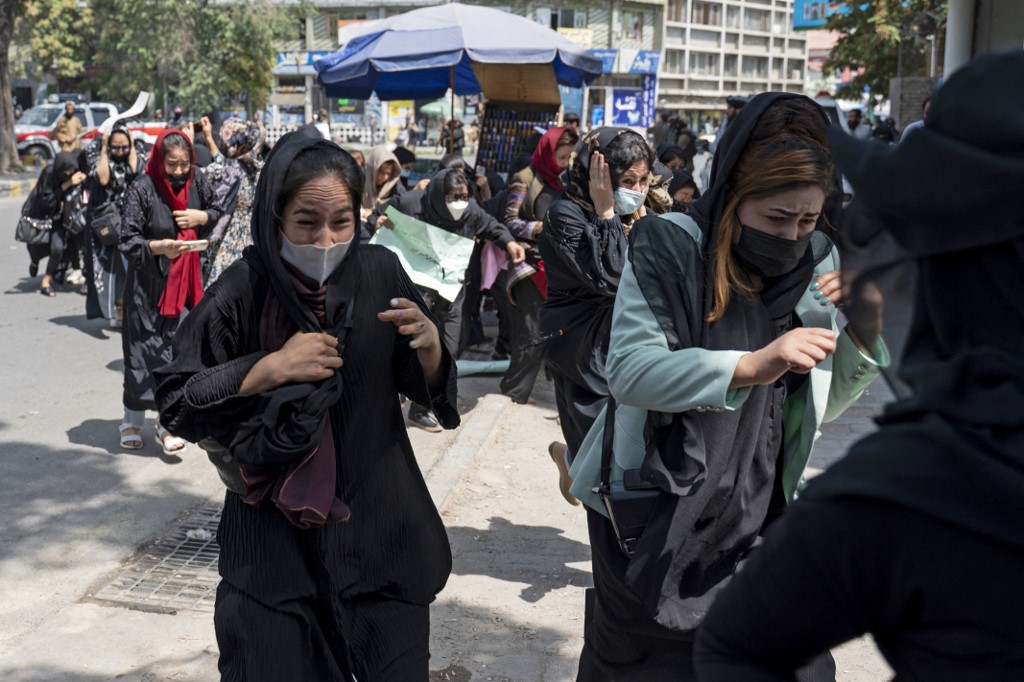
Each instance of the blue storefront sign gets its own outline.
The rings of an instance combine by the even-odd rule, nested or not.
[[[622,89],[614,88],[612,92],[612,126],[642,127],[642,91],[637,89]]]
[[[559,90],[564,113],[570,113],[583,114],[583,88],[572,88],[567,86],[559,85]]]
[[[604,105],[594,105],[591,109],[591,117],[590,126],[593,128],[599,127],[604,125],[605,109]]]
[[[656,98],[657,76],[652,74],[643,75],[643,87],[641,99],[641,121],[640,126],[647,127],[654,125],[656,112]]]
[[[602,60],[602,73],[606,74],[614,72],[618,55],[618,51],[614,49],[592,49],[587,52],[591,55]]]
[[[845,13],[849,11],[846,2],[838,1],[808,0],[794,0],[793,15],[793,23],[794,29],[812,29],[824,27],[827,23],[829,17],[838,13]]]
[[[629,73],[634,74],[656,74],[659,68],[661,56],[660,50],[640,50],[634,58],[629,69]]]

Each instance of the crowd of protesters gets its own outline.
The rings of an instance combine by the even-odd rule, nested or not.
[[[461,155],[459,125],[444,128],[454,152],[414,185],[412,151],[375,147],[356,157],[329,140],[324,117],[263,150],[260,125],[237,119],[167,127],[149,150],[118,125],[79,154],[67,149],[43,172],[25,210],[54,222],[50,244],[30,246],[30,275],[49,257],[40,292],[53,297],[64,268],[83,262],[87,313],[122,328],[125,370],[121,447],[140,449],[146,411],[157,411],[156,442],[165,455],[179,455],[192,441],[211,453],[228,488],[219,538],[221,583],[214,612],[223,680],[427,680],[430,605],[451,572],[451,552],[402,423],[433,432],[457,427],[457,359],[481,340],[481,301],[494,300],[500,324],[493,357],[510,360],[499,389],[516,403],[527,403],[541,370],[552,380],[563,440],[548,447],[563,498],[586,511],[593,569],[577,680],[836,680],[830,647],[871,632],[901,680],[1007,680],[1024,670],[1017,577],[1024,564],[1019,522],[1024,490],[1024,313],[1018,293],[1024,262],[1022,97],[1003,85],[1024,78],[1024,51],[982,57],[952,76],[923,107],[924,120],[902,136],[884,119],[872,128],[853,110],[843,130],[811,98],[781,92],[731,99],[713,149],[703,149],[695,132],[666,116],[644,136],[632,129],[562,125],[538,135],[504,178],[472,168]],[[414,285],[393,252],[373,243],[374,234],[395,227],[393,210],[476,242],[457,296]],[[822,424],[840,416],[877,377],[899,363],[906,391],[845,461],[808,484],[804,472]],[[870,259],[878,243],[900,246],[884,265],[913,263],[910,327],[897,353],[887,342],[890,298]],[[856,210],[844,209],[843,175],[854,186]],[[937,204],[931,190],[948,184],[962,191]],[[841,269],[840,253],[859,257],[857,268]],[[694,160],[714,153],[703,176]]]

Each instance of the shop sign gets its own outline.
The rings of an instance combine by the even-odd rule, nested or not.
[[[618,55],[618,51],[614,49],[592,49],[587,52],[591,55],[602,60],[602,73],[605,74],[614,72]]]
[[[337,99],[337,113],[341,114],[358,115],[363,113],[364,107],[364,100],[348,99]]]
[[[657,75],[648,74],[643,76],[643,86],[641,102],[641,120],[640,125],[643,127],[649,127],[655,124],[656,103]]]
[[[557,32],[571,41],[586,49],[590,50],[593,43],[593,33],[592,29],[582,28],[565,28],[559,27]]]
[[[327,51],[312,51],[308,52],[277,52],[277,65],[312,66],[315,61],[329,54]]]
[[[639,50],[632,60],[629,70],[630,74],[656,74],[659,69],[661,54],[661,50]]]
[[[639,127],[643,125],[642,121],[643,109],[642,99],[643,95],[640,89],[625,89],[613,88],[612,93],[612,118],[611,125],[616,126]]]
[[[793,11],[793,29],[811,29],[822,28],[828,23],[828,18],[835,14],[848,13],[849,9],[846,2],[811,0],[794,0]]]
[[[605,111],[604,105],[594,105],[591,109],[591,121],[590,123],[591,127],[599,127],[604,125]]]

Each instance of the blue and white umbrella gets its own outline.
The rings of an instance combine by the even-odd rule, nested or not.
[[[367,24],[339,51],[317,61],[318,80],[328,96],[367,99],[373,92],[382,100],[442,98],[451,87],[453,94],[475,94],[483,90],[473,68],[473,64],[551,64],[557,83],[579,88],[601,75],[601,60],[588,54],[585,49],[546,27],[520,16],[490,8],[453,3],[419,9]]]

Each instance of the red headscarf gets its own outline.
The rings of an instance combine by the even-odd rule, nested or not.
[[[548,130],[542,137],[532,157],[531,164],[534,170],[548,186],[557,191],[561,191],[562,187],[558,177],[562,171],[557,165],[555,159],[555,152],[558,141],[568,128],[562,127],[555,127]]]
[[[190,140],[178,129],[165,129],[155,141],[146,168],[146,173],[151,179],[158,193],[167,206],[173,211],[188,209],[188,198],[196,170],[195,163],[195,154]],[[187,304],[190,309],[201,300],[203,293],[200,271],[200,260],[198,252],[188,252],[172,260],[164,290],[159,301],[159,313],[167,317],[179,317]],[[175,189],[171,184],[165,169],[164,163],[163,140],[170,135],[178,135],[183,138],[189,151],[191,166],[188,178],[181,188]],[[197,231],[191,228],[178,229],[176,240],[194,240],[198,238]]]

